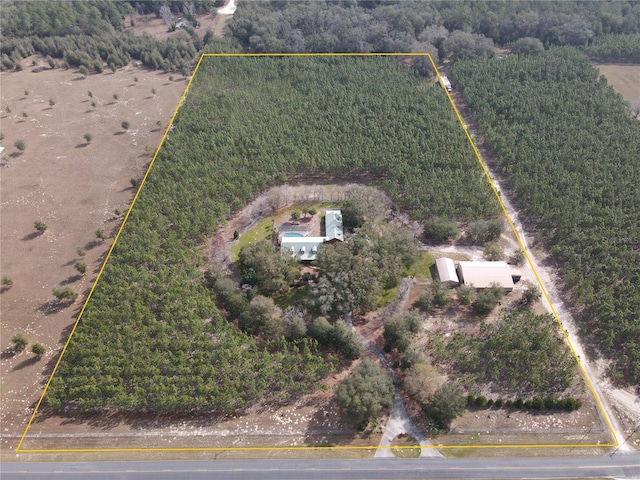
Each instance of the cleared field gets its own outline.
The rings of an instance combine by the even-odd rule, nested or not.
[[[25,60],[23,72],[1,72],[1,127],[3,152],[0,170],[1,202],[0,216],[2,253],[0,263],[2,275],[11,277],[13,285],[1,293],[0,330],[2,357],[1,367],[0,418],[3,435],[18,435],[23,431],[32,405],[40,395],[43,384],[78,312],[84,294],[93,281],[111,240],[97,241],[95,231],[102,228],[108,234],[118,227],[122,218],[114,213],[115,209],[125,212],[134,193],[128,180],[141,177],[185,86],[184,79],[168,80],[169,75],[133,67],[85,78],[74,70],[46,70],[36,74],[31,71],[31,61],[43,62],[36,57]],[[54,302],[52,288],[67,284],[81,295],[75,303],[64,308]],[[30,343],[22,353],[13,353],[10,340],[15,333],[25,333]],[[30,351],[32,343],[41,342],[47,349],[39,361]],[[2,438],[2,453],[10,453],[17,442],[16,438]],[[33,226],[36,220],[42,220],[49,228],[38,236]],[[87,274],[81,275],[73,266],[78,260],[87,264]],[[26,147],[22,153],[13,145],[18,140],[24,141]],[[130,122],[129,131],[123,131],[121,121]],[[83,247],[86,253],[83,257],[78,256],[77,247]],[[83,136],[86,132],[92,136],[90,144]]]
[[[597,67],[607,80],[626,100],[630,102],[633,108],[640,109],[640,65],[624,65],[613,64],[609,65],[597,65]]]

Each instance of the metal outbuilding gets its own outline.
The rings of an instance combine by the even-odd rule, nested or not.
[[[438,277],[441,283],[447,286],[452,287],[458,286],[460,283],[456,270],[455,265],[453,260],[449,258],[444,257],[436,259],[436,268]]]
[[[509,292],[513,290],[514,284],[510,266],[504,261],[493,262],[489,261],[485,262],[461,261],[457,263],[457,272],[461,282],[468,285],[472,285],[476,288],[481,289],[488,288],[494,284],[501,286],[505,291]]]

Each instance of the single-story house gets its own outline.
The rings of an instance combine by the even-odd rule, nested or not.
[[[309,232],[291,231],[286,231],[281,234],[280,243],[280,250],[282,254],[294,257],[301,261],[312,261],[316,259],[318,251],[324,243],[331,243],[344,240],[344,236],[341,211],[336,209],[328,209],[325,213],[325,231],[326,235],[323,237],[310,237],[305,234]]]
[[[441,283],[447,286],[452,287],[458,286],[460,283],[456,270],[455,265],[453,260],[449,258],[444,257],[436,259],[436,269],[438,277]]]
[[[513,291],[514,283],[510,267],[505,261],[488,262],[459,261],[456,269],[461,282],[468,285],[472,285],[476,288],[481,289],[488,288],[493,284],[498,284],[507,292]]]

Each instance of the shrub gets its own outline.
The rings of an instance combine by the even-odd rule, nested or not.
[[[39,343],[35,343],[32,347],[31,351],[38,357],[40,357],[46,352],[45,346]]]
[[[28,339],[24,334],[18,333],[20,334],[15,334],[12,338],[12,340],[13,346],[16,351],[21,351],[25,349],[27,344],[28,344]]]
[[[503,260],[504,256],[504,252],[500,245],[495,242],[488,242],[485,246],[483,250],[483,255],[487,260],[492,261],[498,261]]]
[[[458,230],[455,223],[439,217],[436,217],[426,222],[423,233],[424,238],[427,242],[438,243],[442,243],[447,242],[454,238],[458,235]]]
[[[487,398],[483,396],[477,396],[475,400],[475,406],[480,407],[485,407],[487,404]]]
[[[38,220],[34,222],[34,227],[36,230],[37,231],[42,233],[42,232],[46,231],[47,227],[47,225],[43,222],[39,220]]]
[[[78,293],[74,291],[71,287],[66,286],[61,288],[53,288],[53,294],[57,300],[62,301],[73,301],[78,297]]]

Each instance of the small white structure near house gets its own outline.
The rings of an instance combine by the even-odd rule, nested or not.
[[[336,241],[344,241],[344,236],[341,211],[336,209],[330,209],[325,212],[325,237],[308,237],[303,233],[292,231],[284,232],[280,241],[280,250],[282,254],[296,258],[300,261],[312,261],[316,259],[318,251],[324,243],[332,243]]]
[[[449,258],[444,257],[436,259],[436,268],[438,277],[441,283],[449,287],[454,287],[459,285],[460,281],[457,274],[454,262],[453,260]]]
[[[489,262],[483,262],[461,261],[457,263],[457,272],[461,282],[468,285],[472,285],[476,288],[481,289],[488,288],[493,284],[498,284],[507,292],[513,291],[514,283],[510,267],[505,261]]]

